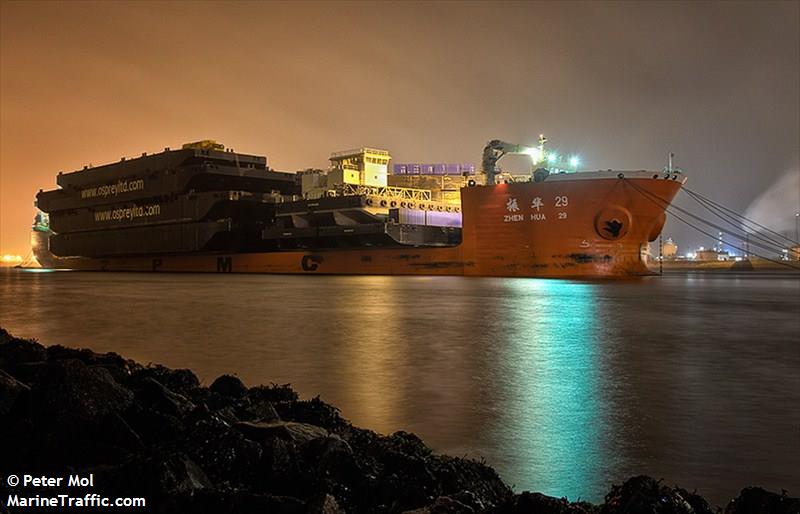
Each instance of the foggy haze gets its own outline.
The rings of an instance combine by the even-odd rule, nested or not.
[[[754,202],[749,206],[745,214],[746,217],[768,227],[785,236],[797,242],[797,223],[796,214],[800,212],[800,168],[796,167],[789,170],[770,187],[756,198]]]
[[[122,2],[94,3],[0,2],[0,253],[27,254],[36,191],[55,188],[55,174],[202,139],[215,139],[238,151],[267,155],[271,167],[286,171],[325,166],[331,151],[361,146],[388,148],[396,162],[480,162],[481,149],[490,138],[531,145],[544,132],[552,148],[578,152],[586,169],[663,169],[670,151],[689,176],[688,186],[741,213],[800,158],[800,70],[800,4],[796,2],[698,2],[392,3],[280,2],[260,3]],[[683,250],[710,242],[671,219],[664,230]],[[680,194],[676,203],[690,208],[691,200]]]

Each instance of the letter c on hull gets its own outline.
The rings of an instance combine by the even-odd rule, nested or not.
[[[316,255],[304,255],[301,260],[301,266],[304,271],[316,271],[321,263],[323,262],[323,257]]]

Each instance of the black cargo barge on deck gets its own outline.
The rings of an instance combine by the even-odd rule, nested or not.
[[[304,248],[329,248],[416,245],[451,245],[460,242],[460,228],[399,225],[365,212],[366,198],[359,196],[343,196],[310,200],[301,199],[300,175],[269,169],[266,157],[236,153],[212,140],[186,144],[178,151],[166,148],[163,152],[57,175],[59,189],[38,192],[36,204],[38,208],[49,215],[49,252],[56,257],[79,257],[100,258],[221,252],[230,253],[266,252]]]
[[[49,249],[55,256],[110,257],[115,256],[213,251],[241,251],[259,240],[265,224],[275,223],[275,202],[269,199],[300,194],[294,174],[277,172],[268,168],[265,157],[235,153],[209,140],[185,145],[179,150],[166,149],[161,153],[148,155],[69,173],[59,173],[57,180],[60,189],[38,192],[37,207],[48,214],[50,228]]]

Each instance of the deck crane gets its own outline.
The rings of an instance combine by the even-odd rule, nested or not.
[[[539,135],[539,147],[533,147],[522,145],[509,143],[499,140],[492,140],[487,143],[483,151],[482,167],[486,177],[486,184],[489,185],[495,184],[496,164],[498,160],[507,154],[513,154],[530,155],[532,163],[532,178],[534,175],[534,169],[536,165],[544,160],[544,145],[547,140],[543,135]]]

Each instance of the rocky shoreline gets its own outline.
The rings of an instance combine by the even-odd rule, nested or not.
[[[46,490],[10,486],[4,478],[13,473],[40,476],[92,475],[95,492],[107,497],[144,497],[148,508],[129,510],[171,513],[243,513],[256,512],[329,514],[344,513],[468,513],[615,514],[620,513],[731,514],[800,514],[800,499],[754,487],[747,487],[723,509],[710,507],[701,496],[644,476],[633,477],[610,491],[601,505],[568,501],[530,492],[514,493],[490,466],[478,461],[435,454],[416,436],[402,431],[386,436],[350,425],[335,408],[316,398],[304,401],[287,385],[246,387],[236,376],[223,375],[205,388],[190,370],[172,370],[158,365],[142,365],[113,353],[101,354],[15,338],[0,327],[0,513],[37,510],[5,505],[11,494],[23,497],[79,493],[57,488]]]

